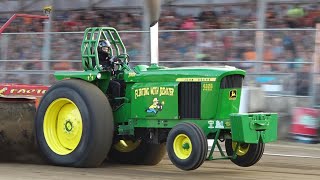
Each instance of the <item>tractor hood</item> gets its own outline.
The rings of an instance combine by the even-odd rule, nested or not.
[[[126,78],[125,78],[127,82],[163,82],[182,81],[186,82],[190,81],[190,82],[213,81],[220,81],[222,77],[228,75],[232,75],[236,74],[245,76],[245,71],[229,66],[220,66],[210,67],[206,66],[194,67],[186,67],[172,68],[160,67],[156,65],[147,66],[145,65],[139,65],[134,68],[134,72],[128,73]]]

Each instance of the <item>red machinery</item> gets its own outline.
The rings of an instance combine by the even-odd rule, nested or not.
[[[15,18],[20,17],[28,18],[43,19],[49,19],[49,16],[34,15],[24,14],[15,14],[2,26],[1,26],[0,30],[0,34],[8,27]]]
[[[47,86],[35,85],[13,84],[0,84],[0,97],[10,97],[14,98],[15,97],[19,98],[28,97],[33,97],[38,98],[42,96],[47,88]],[[43,8],[43,11],[45,15],[40,15],[20,14],[15,14],[9,18],[7,22],[3,25],[0,28],[0,35],[11,23],[15,19],[18,17],[26,18],[39,19],[49,19],[49,15],[52,9],[52,7],[51,6],[47,6]]]
[[[48,88],[48,86],[38,85],[16,84],[0,83],[0,107],[1,111],[0,122],[0,131],[2,134],[0,145],[0,153],[4,155],[0,157],[0,161],[6,161],[35,162],[41,162],[34,143],[33,134],[33,121],[39,100]],[[9,26],[12,21],[18,17],[37,19],[48,19],[52,7],[48,6],[44,8],[45,16],[24,14],[14,14],[4,25],[0,27],[0,39],[1,37],[1,33]]]

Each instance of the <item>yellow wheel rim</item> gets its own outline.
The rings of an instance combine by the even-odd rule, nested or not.
[[[248,151],[250,147],[250,144],[244,143],[240,143],[239,148],[238,146],[238,151],[235,153],[239,156],[242,156],[246,154]],[[233,151],[235,150],[238,142],[232,142],[232,147]]]
[[[66,155],[70,153],[75,150],[79,143],[81,139],[83,127],[82,122],[81,114],[79,110],[75,104],[70,100],[66,98],[59,98],[52,102],[47,109],[44,117],[44,121],[43,128],[45,139],[47,143],[51,150],[60,155]]]
[[[139,140],[140,141],[124,140],[120,140],[118,143],[114,144],[114,148],[118,151],[123,152],[130,152],[134,150],[140,145],[141,141]]]
[[[173,144],[173,148],[174,152],[179,159],[186,159],[191,155],[192,149],[192,145],[191,141],[187,135],[183,134],[179,134],[179,135],[175,137]]]

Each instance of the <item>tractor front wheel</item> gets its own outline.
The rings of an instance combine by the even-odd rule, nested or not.
[[[231,158],[231,161],[235,164],[242,167],[248,167],[253,165],[257,163],[261,158],[263,154],[264,150],[264,143],[259,142],[258,144],[252,144],[244,143],[240,143],[238,148],[237,153],[236,151],[237,156],[235,159]],[[226,151],[228,156],[233,156],[235,150],[238,142],[235,142],[230,139],[226,139],[225,144]]]
[[[167,142],[167,149],[168,155],[172,163],[177,167],[183,170],[192,170],[196,169],[201,166],[206,158],[206,155],[208,150],[208,146],[207,139],[203,131],[200,127],[195,124],[191,123],[180,123],[171,129],[168,135]]]

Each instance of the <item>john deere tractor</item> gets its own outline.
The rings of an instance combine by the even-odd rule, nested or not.
[[[65,72],[56,72],[55,76],[59,81],[46,92],[39,105],[36,116],[35,124],[37,142],[42,153],[50,163],[63,166],[82,167],[97,167],[106,159],[120,163],[154,165],[160,162],[166,152],[172,163],[179,168],[185,170],[193,170],[201,166],[205,160],[229,159],[237,165],[245,167],[253,165],[259,161],[264,151],[265,143],[277,140],[277,114],[271,113],[254,113],[238,114],[239,110],[242,82],[246,72],[230,66],[206,67],[167,68],[155,64],[130,67],[129,58],[124,45],[116,29],[109,27],[95,27],[86,29],[81,48],[83,71]],[[100,40],[108,40],[112,46],[110,53],[118,58],[114,65],[112,70],[104,70],[100,65],[97,49]],[[109,83],[112,79],[120,84],[120,96],[115,96]],[[220,157],[214,157],[213,153],[217,146],[220,153]],[[208,153],[208,139],[213,139],[210,151]],[[223,141],[225,145],[226,155],[220,146]]]

